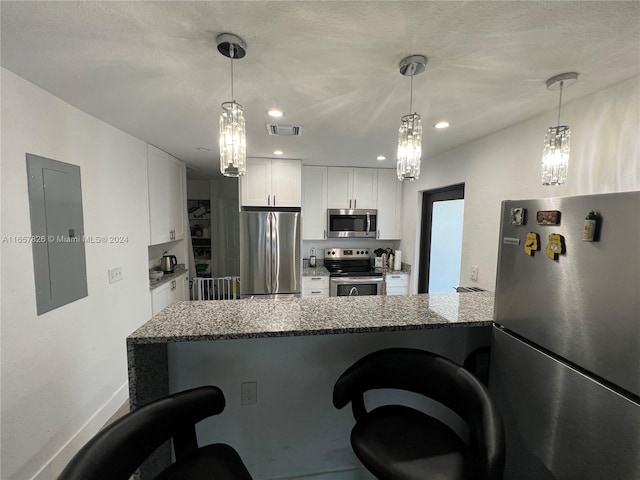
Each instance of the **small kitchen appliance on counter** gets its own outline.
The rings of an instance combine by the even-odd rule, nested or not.
[[[169,255],[165,251],[164,254],[161,258],[160,265],[160,269],[165,273],[173,273],[174,268],[177,264],[177,259],[175,255]]]
[[[371,255],[368,248],[343,249],[339,248],[326,248],[324,256],[324,266],[330,273],[330,296],[382,295],[383,291],[384,281],[382,274],[371,267]]]

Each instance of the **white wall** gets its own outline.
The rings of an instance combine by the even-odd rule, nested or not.
[[[628,80],[568,104],[562,104],[562,123],[570,126],[572,133],[572,151],[567,182],[563,186],[543,187],[540,181],[540,162],[544,137],[549,126],[554,125],[557,119],[557,109],[496,133],[430,158],[423,159],[420,180],[405,183],[403,194],[403,227],[401,247],[404,262],[412,263],[412,292],[417,292],[421,203],[423,191],[465,182],[464,231],[460,281],[462,285],[478,286],[493,291],[495,286],[500,209],[502,200],[550,197],[640,190],[640,76]],[[479,266],[478,283],[474,284],[469,278],[471,265]],[[425,132],[424,141],[428,142],[429,134]],[[455,134],[453,125],[449,134]]]
[[[36,315],[32,250],[31,245],[2,243],[1,294],[1,435],[2,461],[0,476],[3,480],[54,479],[68,459],[115,411],[128,397],[125,337],[151,317],[147,268],[148,217],[145,143],[78,110],[3,68],[2,73],[1,219],[3,236],[30,235],[30,229],[25,152],[81,166],[85,235],[126,235],[129,242],[122,244],[86,244],[88,296],[40,316]],[[124,281],[108,285],[107,269],[118,265],[123,267]]]

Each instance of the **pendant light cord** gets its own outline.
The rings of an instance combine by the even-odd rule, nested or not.
[[[412,112],[412,104],[413,86],[413,75],[411,75],[410,80],[410,105],[409,114],[413,113]]]
[[[559,128],[560,124],[561,105],[562,103],[562,96],[564,81],[560,81],[560,88],[559,101],[558,116],[557,125]]]
[[[234,85],[233,76],[233,59],[235,54],[234,50],[234,46],[232,43],[230,46],[230,54],[229,56],[231,64],[230,66],[231,74],[231,92],[232,102],[235,103],[234,92],[234,88],[233,83]]]

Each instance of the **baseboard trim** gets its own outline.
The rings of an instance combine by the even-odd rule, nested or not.
[[[51,480],[57,478],[66,465],[77,451],[105,425],[123,405],[127,400],[129,395],[128,382],[125,382],[80,428],[46,463],[30,480]]]
[[[310,474],[273,478],[270,480],[361,480],[373,478],[363,467],[356,467],[351,468],[326,472],[308,473]]]

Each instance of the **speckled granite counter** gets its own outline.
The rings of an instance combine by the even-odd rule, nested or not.
[[[323,266],[319,266],[315,267],[303,267],[302,277],[306,277],[328,277],[330,274],[328,270]]]
[[[481,293],[392,296],[335,297],[325,298],[294,298],[282,300],[197,301],[176,303],[168,307],[128,337],[128,344],[140,344],[285,336],[351,333],[451,327],[460,326],[490,325],[493,315],[493,293]]]
[[[378,296],[311,298],[294,298],[283,300],[239,300],[178,302],[168,307],[150,320],[127,338],[130,399],[132,409],[169,394],[167,343],[174,342],[211,341],[233,339],[319,335],[432,329],[458,327],[479,327],[491,325],[493,317],[493,294],[489,292],[476,293],[426,294],[404,296]],[[168,461],[168,450],[152,459],[151,464],[163,465]],[[146,468],[140,478],[151,478],[157,468],[152,465]]]

